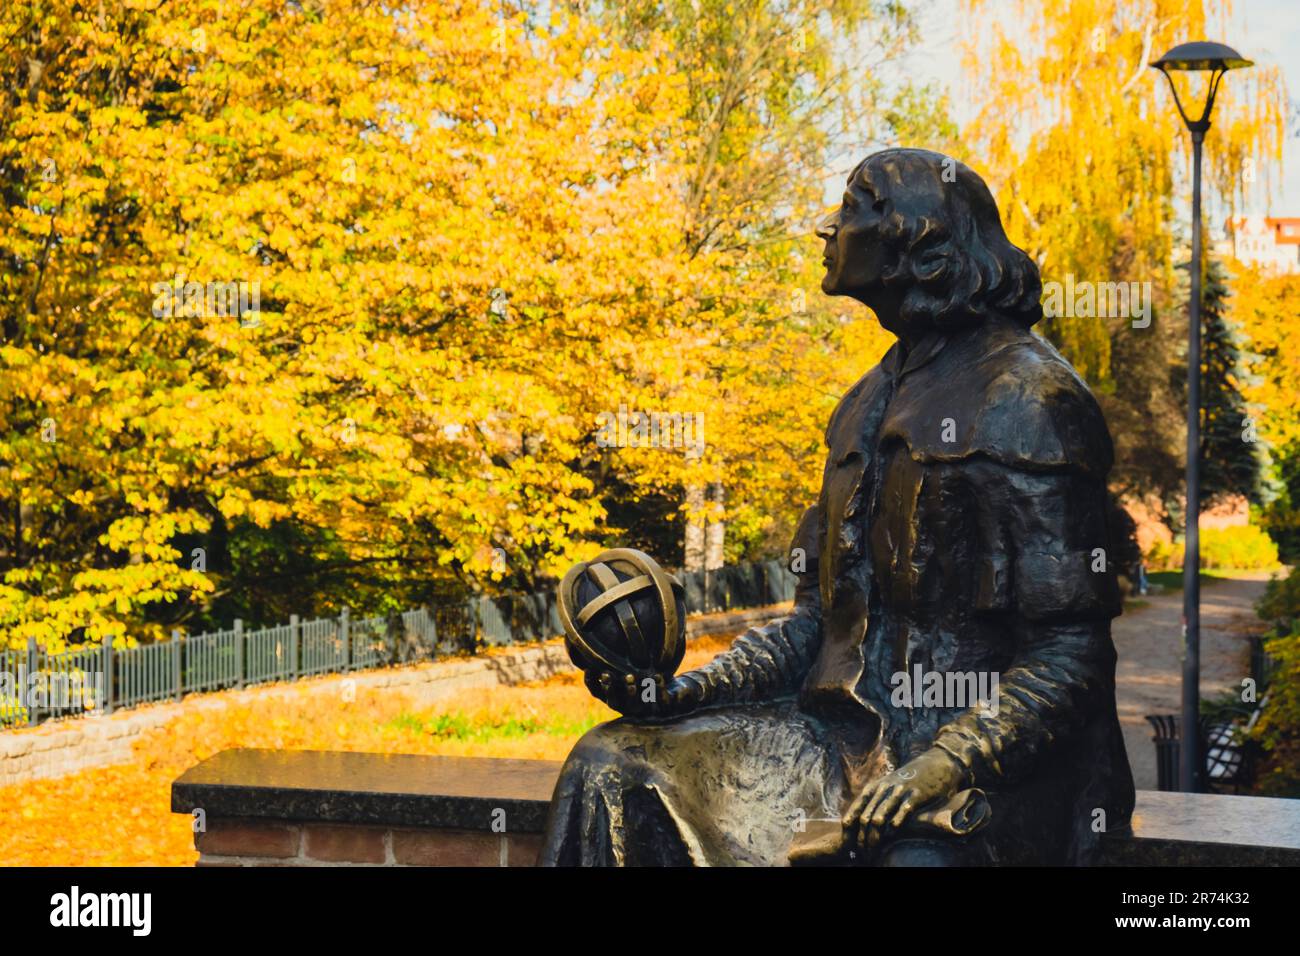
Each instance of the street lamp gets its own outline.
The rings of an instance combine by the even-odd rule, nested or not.
[[[1200,329],[1202,241],[1201,228],[1201,172],[1202,146],[1219,84],[1228,70],[1253,65],[1231,48],[1218,42],[1198,41],[1178,45],[1149,65],[1161,71],[1169,82],[1178,111],[1191,134],[1193,149],[1192,254],[1189,268],[1191,292],[1188,344],[1188,393],[1184,572],[1184,649],[1179,781],[1182,792],[1200,791],[1203,771],[1199,732],[1199,532],[1200,481],[1199,474],[1200,443]],[[1191,120],[1184,109],[1170,71],[1191,71],[1210,72],[1206,99],[1199,119]]]

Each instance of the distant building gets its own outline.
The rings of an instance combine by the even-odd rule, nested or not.
[[[1237,217],[1225,223],[1224,248],[1242,262],[1268,270],[1289,273],[1300,273],[1300,217],[1279,218],[1259,216]]]

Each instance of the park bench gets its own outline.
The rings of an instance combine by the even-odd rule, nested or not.
[[[1208,789],[1221,793],[1229,788],[1235,794],[1253,779],[1254,765],[1259,753],[1259,746],[1250,736],[1268,702],[1267,688],[1275,663],[1264,648],[1264,639],[1258,635],[1251,638],[1251,676],[1260,698],[1258,703],[1236,703],[1222,709],[1216,718],[1202,717],[1199,727],[1202,753],[1205,761],[1204,778]],[[1152,741],[1156,751],[1158,790],[1167,793],[1178,789],[1180,750],[1180,718],[1174,714],[1146,715],[1153,729]]]
[[[1262,711],[1261,707],[1249,709],[1235,719],[1202,720],[1200,726],[1201,750],[1204,760],[1204,779],[1210,791],[1237,793],[1251,781],[1258,746],[1248,738]],[[1180,718],[1175,715],[1147,715],[1146,720],[1153,726],[1152,742],[1156,749],[1157,789],[1162,792],[1178,791],[1180,752]]]

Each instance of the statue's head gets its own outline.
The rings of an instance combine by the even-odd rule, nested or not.
[[[1042,318],[1040,277],[1035,263],[1006,237],[993,196],[981,178],[964,164],[933,151],[900,148],[881,151],[868,157],[850,174],[841,206],[818,225],[817,235],[825,241],[825,294],[851,296],[873,308],[885,326],[897,334],[935,329],[952,331],[999,315],[1028,327]]]

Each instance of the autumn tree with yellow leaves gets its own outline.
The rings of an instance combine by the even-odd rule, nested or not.
[[[1012,235],[1052,275],[1148,277],[1168,287],[1180,136],[1162,90],[1140,71],[1147,53],[1196,32],[1219,4],[1134,0],[1022,1],[1019,26],[1039,42],[1033,56],[986,32],[1000,68],[968,65],[983,108],[960,133],[930,90],[890,76],[892,61],[918,39],[908,5],[874,0],[675,0],[659,3],[301,0],[131,0],[110,4],[25,0],[0,11],[0,221],[0,641],[151,640],[170,629],[356,609],[384,610],[491,589],[539,588],[569,564],[613,543],[642,544],[670,565],[686,560],[684,531],[707,517],[728,533],[713,540],[713,562],[779,553],[820,480],[821,434],[833,403],[889,344],[866,310],[821,296],[813,226],[829,175],[873,138],[952,150],[990,178]],[[1141,358],[1164,376],[1175,359],[1164,317],[1148,337],[1088,320],[1046,328],[1102,393],[1124,456],[1123,415],[1170,398],[1125,391]],[[1248,156],[1266,166],[1277,150],[1268,73],[1259,70],[1253,108],[1233,76],[1207,145],[1221,187]],[[619,410],[703,415],[703,450],[605,446],[598,423]]]
[[[0,628],[9,643],[151,639],[175,625],[412,603],[494,586],[533,587],[627,530],[606,519],[617,500],[681,490],[680,459],[621,450],[616,469],[593,438],[600,414],[620,406],[708,411],[710,451],[695,465],[727,480],[751,545],[816,491],[808,466],[830,403],[862,363],[838,362],[841,323],[823,320],[811,336],[781,326],[810,269],[765,273],[774,260],[682,238],[698,235],[703,194],[720,200],[719,185],[693,180],[701,139],[696,66],[675,70],[671,22],[624,42],[586,4],[191,1],[97,5],[33,0],[0,14],[0,65],[9,81],[0,111],[0,169],[3,173],[0,381]],[[717,234],[790,250],[794,237],[763,225],[781,184],[771,182],[743,226]],[[763,141],[749,110],[736,110],[728,150]],[[240,312],[220,306],[231,283],[251,292]],[[788,85],[768,64],[763,83]],[[717,207],[733,217],[740,195]],[[805,186],[797,210],[816,204]]]
[[[1295,333],[1300,324],[1300,274],[1274,274],[1235,262],[1229,274],[1233,293],[1228,313],[1241,333],[1251,373],[1241,385],[1251,413],[1250,424],[1260,440],[1271,450],[1274,463],[1273,497],[1262,512],[1262,524],[1277,543],[1283,561],[1293,565],[1300,556],[1300,420],[1295,411],[1300,390],[1300,341]]]
[[[11,82],[0,116],[4,203],[0,480],[5,519],[0,537],[0,626],[12,641],[143,637],[208,606],[240,606],[238,561],[272,554],[262,594],[297,590],[287,550],[326,570],[316,607],[394,601],[487,579],[498,547],[519,579],[562,567],[594,532],[602,510],[581,467],[594,412],[626,389],[617,355],[653,338],[665,312],[681,308],[690,275],[664,238],[681,215],[672,195],[643,174],[652,156],[669,149],[681,82],[661,70],[664,50],[629,51],[607,43],[592,23],[563,14],[476,5],[185,1],[158,6],[41,2],[4,8],[4,69]],[[182,308],[167,318],[154,315],[154,284],[244,281],[259,287],[259,314],[235,318]]]
[[[1116,444],[1116,464],[1110,480],[1118,493],[1169,505],[1181,495],[1185,437],[1186,295],[1180,294],[1176,270],[1186,270],[1190,244],[1186,224],[1190,190],[1190,141],[1163,78],[1147,65],[1176,44],[1217,34],[1233,10],[1225,0],[1021,0],[1011,4],[962,0],[968,26],[963,73],[979,107],[962,133],[973,166],[987,177],[999,204],[1009,237],[1037,260],[1045,283],[1150,283],[1150,319],[1101,315],[1097,309],[1046,318],[1037,329],[1059,346],[1097,393]],[[1221,86],[1205,150],[1207,188],[1230,210],[1253,189],[1266,190],[1281,158],[1285,98],[1279,69],[1259,63],[1250,70],[1234,71]],[[1202,102],[1204,90],[1185,89],[1186,102]]]
[[[638,397],[673,409],[708,411],[708,450],[700,460],[658,455],[611,455],[613,468],[678,512],[666,526],[678,534],[686,569],[716,568],[755,549],[783,552],[801,510],[816,498],[820,476],[821,433],[835,398],[879,357],[889,340],[865,310],[827,301],[820,291],[819,244],[811,230],[823,210],[827,180],[844,176],[846,157],[860,160],[869,129],[886,133],[941,113],[932,94],[887,79],[896,60],[920,38],[909,6],[874,0],[629,0],[609,5],[584,4],[612,34],[636,50],[667,40],[671,65],[686,89],[673,180],[683,213],[674,243],[704,279],[691,311],[661,341],[669,347],[642,375],[655,394]]]

